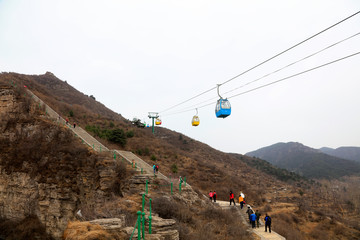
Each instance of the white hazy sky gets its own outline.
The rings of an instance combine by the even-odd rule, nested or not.
[[[360,10],[360,0],[239,0],[235,1],[187,0],[139,0],[135,1],[109,0],[100,1],[84,0],[0,0],[0,71],[30,74],[43,74],[48,70],[83,93],[95,96],[98,101],[129,119],[137,117],[148,122],[148,111],[160,112],[228,80],[246,70]],[[191,117],[196,114],[195,105],[200,106],[216,101],[217,94],[214,90],[167,112],[160,113],[164,127],[180,132],[222,151],[244,153],[279,142],[297,141],[314,148],[348,146],[360,146],[360,54],[351,58],[297,77],[230,99],[232,106],[232,115],[225,119],[217,119],[214,112],[215,104],[198,109],[201,124],[197,127],[191,127]],[[245,84],[356,33],[360,32],[360,13],[345,22],[254,70],[220,87],[220,93],[224,98],[360,51],[360,36],[355,37],[300,63],[241,88]],[[179,114],[166,115],[189,108],[193,110]],[[240,88],[230,93],[225,92]]]

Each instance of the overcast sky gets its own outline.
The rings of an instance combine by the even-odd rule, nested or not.
[[[232,106],[232,115],[224,119],[216,119],[214,111],[217,94],[215,89],[175,108],[161,112],[214,87],[251,68],[267,59],[360,10],[360,0],[246,0],[229,1],[177,0],[112,1],[72,0],[0,0],[0,71],[30,74],[43,74],[48,70],[86,95],[91,95],[111,109],[129,119],[136,117],[149,122],[148,112],[160,112],[164,127],[177,131],[225,152],[244,153],[279,142],[297,141],[314,148],[349,146],[360,146],[360,54],[311,72],[229,99]],[[261,77],[348,37],[360,32],[360,13],[330,30],[263,65],[221,86],[219,94],[226,98],[360,51],[360,36],[354,37],[307,59],[265,78]],[[195,107],[207,106],[197,109],[201,124],[197,127],[191,127],[192,116],[196,114]]]

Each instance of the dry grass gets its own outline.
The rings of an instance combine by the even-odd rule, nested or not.
[[[64,232],[63,239],[66,240],[111,240],[124,239],[125,236],[120,234],[112,234],[104,230],[101,226],[97,225],[91,224],[88,222],[82,222],[77,221],[73,222],[69,222],[67,226],[67,228]]]

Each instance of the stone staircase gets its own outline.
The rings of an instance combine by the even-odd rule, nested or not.
[[[115,152],[125,159],[130,163],[136,163],[137,167],[137,168],[141,169],[142,168],[145,173],[145,174],[152,175],[154,174],[152,166],[131,152],[127,151],[118,150],[114,150],[114,152]],[[164,175],[162,173],[158,172],[157,174],[156,172],[157,177],[167,181],[169,181],[169,179]]]
[[[33,93],[29,90],[27,90],[28,94],[32,97],[32,99],[39,103],[39,106],[44,106],[46,112],[50,118],[62,125],[66,126],[74,132],[78,137],[82,139],[82,141],[92,148],[96,151],[100,152],[105,151],[109,151],[109,149],[102,144],[93,137],[83,129],[77,125],[74,129],[74,126],[70,124],[66,124],[66,120],[64,119],[50,107],[39,98]]]

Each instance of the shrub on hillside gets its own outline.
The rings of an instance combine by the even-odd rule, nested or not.
[[[171,166],[171,170],[173,173],[177,173],[178,172],[178,168],[176,164],[174,164]]]
[[[37,216],[32,215],[26,217],[20,221],[15,221],[4,219],[0,219],[0,236],[4,238],[9,240],[26,239],[52,240],[53,238],[49,235],[46,232],[45,226],[43,226]]]
[[[112,142],[117,143],[124,147],[125,146],[127,141],[126,138],[125,132],[121,129],[117,128],[118,129],[111,130],[109,131],[108,140]]]
[[[111,129],[104,129],[94,125],[86,125],[85,130],[91,132],[92,132],[97,136],[101,138],[104,138],[112,142],[120,144],[123,148],[126,145],[128,136],[129,137],[133,137],[134,135],[135,134],[131,131],[125,133],[123,129],[118,128],[110,130]]]

